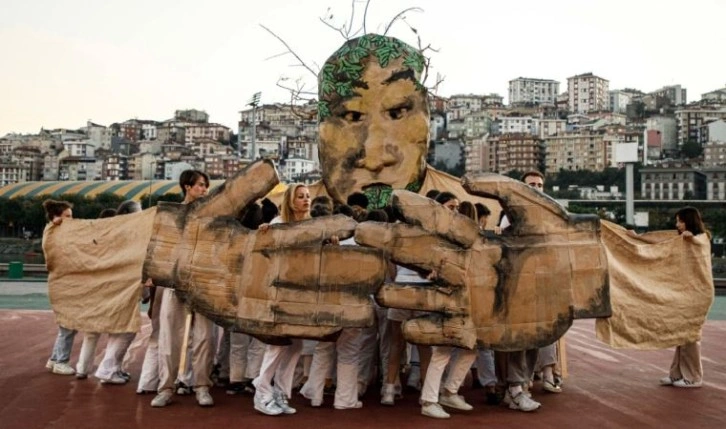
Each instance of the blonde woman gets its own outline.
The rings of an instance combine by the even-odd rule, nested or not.
[[[292,344],[285,346],[267,345],[258,377],[254,379],[253,384],[256,390],[254,400],[254,406],[257,411],[268,415],[293,414],[297,411],[288,404],[288,399],[291,394],[295,368],[302,352],[302,339],[292,339]],[[266,233],[272,224],[299,222],[310,218],[310,211],[311,201],[309,188],[302,184],[291,184],[285,192],[279,216],[275,218],[268,224],[262,224],[259,229],[262,234]]]

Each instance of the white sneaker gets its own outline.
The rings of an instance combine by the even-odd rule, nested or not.
[[[338,410],[355,409],[359,409],[363,407],[362,401],[358,401],[352,406],[344,406],[334,405],[334,408]]]
[[[170,404],[172,401],[173,392],[169,389],[165,389],[160,392],[152,399],[151,404],[152,407],[164,407]]]
[[[463,396],[456,394],[450,395],[442,394],[439,398],[439,404],[446,407],[464,411],[470,411],[474,407],[466,402]]]
[[[198,387],[194,389],[197,402],[198,402],[199,406],[206,407],[210,407],[214,405],[213,399],[207,387]]]
[[[678,379],[674,379],[669,376],[664,377],[660,378],[659,383],[660,385],[665,386],[669,386],[673,385],[675,381],[678,381]]]
[[[381,390],[381,399],[380,403],[383,405],[387,405],[391,406],[394,405],[395,399],[394,401],[395,395],[395,384],[384,384]]]
[[[675,387],[684,388],[697,388],[702,387],[702,381],[694,382],[684,379],[681,379],[674,381],[672,385]]]
[[[429,417],[441,419],[447,419],[451,416],[445,411],[443,409],[438,403],[425,403],[421,409],[421,414]]]
[[[106,379],[102,379],[101,378],[100,383],[106,385],[106,384],[119,385],[123,385],[127,383],[127,380],[116,373],[113,373],[112,376]]]
[[[45,365],[45,368],[49,370],[50,371],[52,371],[56,361],[48,360]]]
[[[274,398],[272,398],[266,401],[263,401],[262,398],[256,395],[254,399],[254,409],[264,414],[273,416],[282,414],[283,410],[278,406]]]
[[[525,412],[529,412],[537,410],[541,405],[540,403],[532,399],[523,391],[518,392],[516,395],[512,396],[508,390],[506,395],[510,397],[508,402],[507,401],[505,396],[505,403],[508,403],[509,407],[510,409],[523,411]]]
[[[60,363],[56,362],[53,366],[52,371],[52,373],[60,375],[73,375],[75,374],[75,370],[67,363]]]

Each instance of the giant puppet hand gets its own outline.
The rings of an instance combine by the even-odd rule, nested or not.
[[[462,180],[468,193],[499,200],[512,225],[499,236],[486,239],[480,235],[477,224],[468,218],[449,210],[429,199],[407,191],[394,191],[392,203],[408,223],[392,224],[362,223],[357,227],[356,240],[361,244],[387,250],[393,262],[435,274],[432,284],[385,284],[375,297],[383,306],[432,311],[431,315],[409,320],[403,324],[405,339],[420,344],[449,345],[471,348],[477,344],[505,351],[529,349],[554,343],[571,326],[573,318],[606,317],[610,312],[606,255],[600,239],[599,219],[593,215],[571,215],[553,199],[520,182],[493,173]]]
[[[242,226],[233,216],[249,203],[267,194],[278,182],[277,174],[270,162],[257,162],[239,173],[205,197],[187,205],[164,203],[159,205],[144,266],[144,277],[152,279],[155,285],[173,287],[193,309],[221,325],[265,339],[288,336],[314,338],[323,338],[334,334],[344,327],[369,327],[373,321],[373,310],[370,296],[384,280],[385,262],[380,251],[356,246],[335,246],[322,244],[333,236],[343,239],[353,235],[356,222],[344,216],[334,216],[295,223],[274,225],[264,231],[253,231]]]

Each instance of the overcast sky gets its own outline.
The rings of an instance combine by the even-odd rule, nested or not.
[[[302,77],[312,89],[315,78],[288,57],[269,58],[286,51],[279,41],[259,27],[261,23],[278,33],[309,65],[321,64],[345,39],[319,21],[319,17],[333,15],[332,24],[341,25],[350,19],[350,0],[205,0],[4,0],[0,12],[0,136],[10,132],[34,133],[44,128],[78,128],[90,120],[105,125],[133,118],[163,120],[172,117],[175,109],[194,108],[208,111],[212,120],[235,129],[239,114],[253,93],[261,90],[263,103],[284,102],[290,97],[275,85],[280,76]],[[634,87],[647,92],[673,83],[687,87],[689,101],[699,99],[701,94],[726,85],[725,34],[722,27],[726,11],[725,0],[656,1],[616,0],[531,0],[509,1],[435,0],[372,0],[367,15],[367,32],[380,32],[398,11],[418,5],[424,12],[407,14],[406,22],[418,30],[425,46],[429,43],[440,51],[432,54],[432,82],[438,72],[445,77],[438,94],[447,96],[458,93],[498,93],[506,98],[509,80],[521,76],[559,80],[561,92],[566,90],[566,78],[589,71],[609,80],[611,89]],[[415,45],[416,37],[406,24],[398,23],[389,33]],[[357,2],[358,18],[362,16],[365,1]],[[353,29],[360,27],[360,20],[356,19]]]

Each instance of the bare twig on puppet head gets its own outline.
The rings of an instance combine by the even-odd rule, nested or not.
[[[317,92],[307,91],[305,89],[305,84],[301,78],[295,79],[295,86],[288,85],[287,83],[290,79],[286,77],[280,77],[275,85],[285,90],[290,93],[290,103],[291,113],[297,117],[302,119],[311,120],[315,118],[315,113],[299,109],[299,106],[302,102],[308,105],[317,101]]]
[[[274,32],[265,26],[259,23],[260,26],[274,37],[284,45],[288,53],[294,56],[299,63],[299,65],[305,68],[317,78],[318,73],[313,70],[289,45],[288,43]]]

